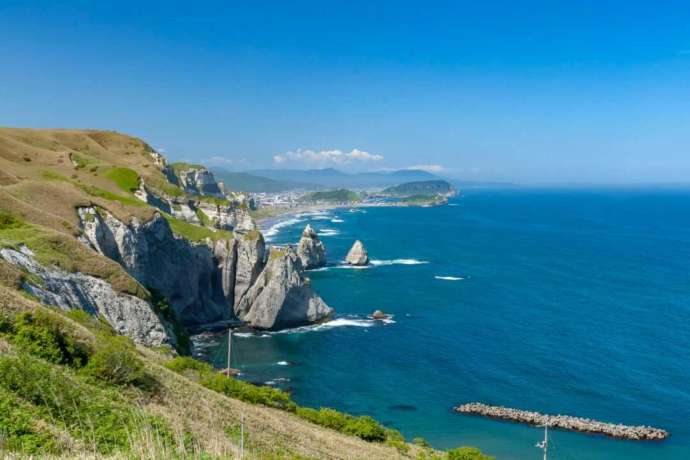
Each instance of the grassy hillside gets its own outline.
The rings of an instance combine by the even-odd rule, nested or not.
[[[391,458],[480,458],[449,455],[404,442],[399,434],[366,417],[355,417],[333,411],[298,407],[287,394],[268,387],[259,387],[220,375],[203,363],[174,356],[172,349],[146,349],[117,334],[106,322],[82,312],[64,312],[41,305],[22,289],[22,282],[32,277],[0,259],[0,457],[22,458],[194,458],[205,459],[238,458],[240,423],[244,420],[246,458],[386,459]],[[39,130],[0,128],[0,248],[28,245],[40,263],[90,274],[110,282],[116,290],[156,301],[152,295],[115,262],[92,251],[80,241],[76,207],[97,204],[124,221],[151,218],[156,210],[135,198],[133,193],[142,178],[150,188],[178,194],[185,193],[167,181],[151,157],[151,148],[139,139],[113,132],[80,130]],[[229,235],[166,217],[177,234],[195,240]]]

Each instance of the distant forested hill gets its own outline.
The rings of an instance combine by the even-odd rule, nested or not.
[[[455,190],[449,182],[442,180],[430,180],[428,181],[421,181],[409,182],[384,189],[382,193],[387,195],[396,196],[431,195],[446,194],[453,193]]]
[[[279,180],[247,173],[237,172],[233,172],[219,168],[214,168],[212,171],[217,180],[222,181],[228,190],[250,192],[264,192],[273,193],[298,189],[315,190],[322,187],[316,184],[304,183],[287,180]]]
[[[347,173],[331,168],[302,170],[290,169],[269,169],[249,171],[251,175],[269,178],[274,180],[313,184],[323,187],[332,188],[374,188],[385,187],[415,181],[438,180],[440,177],[422,170],[407,170],[354,173]]]

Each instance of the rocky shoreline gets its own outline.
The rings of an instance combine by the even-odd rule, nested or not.
[[[597,434],[601,434],[618,439],[637,440],[653,440],[658,441],[666,439],[670,434],[665,430],[648,426],[633,426],[596,421],[591,419],[561,415],[548,415],[530,411],[526,411],[499,406],[492,406],[476,402],[456,406],[453,410],[459,413],[475,415],[491,418],[511,421],[536,426],[548,425],[549,427],[563,430]]]

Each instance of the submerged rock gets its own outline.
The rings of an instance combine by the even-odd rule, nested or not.
[[[297,248],[297,254],[301,260],[302,264],[305,269],[311,269],[321,267],[326,264],[326,253],[324,244],[319,239],[315,230],[308,223],[303,232]]]
[[[254,284],[239,301],[235,308],[237,314],[239,318],[255,328],[272,330],[305,325],[321,321],[329,317],[333,311],[311,288],[307,280],[302,274],[303,270],[301,259],[293,248],[271,248],[267,264]]]
[[[346,259],[346,263],[350,265],[359,266],[365,266],[369,264],[369,258],[366,249],[361,241],[357,240],[352,247],[348,253]]]

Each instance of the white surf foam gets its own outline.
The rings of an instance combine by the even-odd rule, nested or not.
[[[335,218],[331,219],[331,222],[334,223],[344,223],[344,220],[343,220],[339,218]]]
[[[233,337],[248,338],[252,337],[265,338],[269,338],[270,336],[271,335],[265,333],[259,334],[252,332],[235,332],[234,334],[233,332]]]
[[[341,327],[354,327],[367,328],[375,326],[379,323],[388,324],[394,324],[395,322],[392,318],[388,318],[381,320],[365,319],[350,317],[352,318],[338,318],[319,324],[272,332],[271,334],[279,334],[302,333],[320,331]]]
[[[453,281],[458,281],[466,279],[464,277],[450,276],[438,276],[433,277],[438,280]]]
[[[276,363],[277,365],[282,366],[287,366],[290,364],[286,361],[280,361]]]
[[[403,265],[413,265],[426,264],[429,262],[415,259],[394,259],[392,260],[371,260],[370,263],[375,266]]]
[[[318,231],[318,236],[326,236],[324,237],[332,236],[336,236],[340,234],[340,232],[334,229],[331,229],[325,228]]]
[[[344,269],[350,269],[361,270],[368,269],[371,267],[369,266],[359,266],[351,265],[344,263],[340,264],[342,265],[338,265],[335,267],[333,268]]]
[[[263,234],[266,240],[269,241],[275,236],[279,233],[282,228],[297,224],[303,222],[303,220],[296,217],[277,222],[273,225],[263,232]]]
[[[331,268],[327,267],[322,267],[313,269],[306,270],[309,272],[320,272],[327,271]]]

